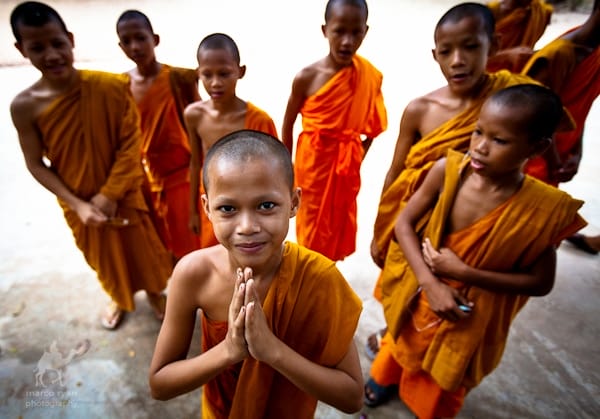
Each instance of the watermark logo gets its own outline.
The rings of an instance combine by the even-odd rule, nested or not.
[[[72,399],[77,396],[77,392],[66,389],[64,380],[66,367],[74,360],[85,354],[89,349],[91,344],[87,338],[65,353],[60,350],[56,341],[53,341],[49,348],[44,352],[34,368],[35,390],[26,391],[25,408],[65,408],[74,406]]]
[[[48,373],[49,379],[53,372],[54,377],[51,381],[51,384],[59,383],[59,385],[64,387],[63,374],[66,367],[74,358],[79,357],[86,353],[90,346],[90,341],[86,339],[75,347],[69,350],[68,354],[64,355],[58,348],[56,340],[54,340],[47,351],[45,351],[39,360],[34,370],[35,376],[35,383],[36,387],[46,387],[46,383],[44,381],[44,376]]]

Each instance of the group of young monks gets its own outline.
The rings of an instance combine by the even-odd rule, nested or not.
[[[162,324],[150,369],[150,386],[154,398],[168,399],[203,386],[202,415],[207,418],[313,417],[318,399],[348,413],[382,404],[396,393],[419,418],[456,417],[468,392],[499,364],[512,320],[530,296],[547,295],[554,283],[557,244],[586,225],[577,212],[583,203],[554,187],[576,174],[585,119],[599,88],[600,1],[596,0],[589,19],[539,51],[532,51],[553,11],[541,1],[461,3],[448,10],[435,26],[433,54],[448,84],[410,102],[403,113],[391,167],[385,177],[370,253],[382,271],[374,293],[383,305],[386,322],[382,341],[368,344],[375,360],[364,384],[354,335],[363,304],[334,265],[355,251],[360,165],[373,139],[388,127],[380,73],[368,60],[356,54],[368,30],[368,9],[365,0],[328,0],[322,32],[329,43],[329,53],[294,76],[280,137],[269,114],[236,96],[236,83],[245,73],[235,41],[222,32],[206,36],[198,46],[196,70],[173,67],[157,61],[154,51],[160,40],[146,15],[133,9],[122,13],[116,25],[120,48],[137,66],[122,75],[73,68],[73,37],[56,11],[41,2],[23,2],[12,11],[11,24],[18,50],[41,72],[41,79],[15,97],[10,110],[29,172],[57,197],[76,242],[112,301],[102,317],[103,327],[114,329],[134,306],[133,293],[143,289]],[[202,353],[187,357],[199,308],[202,322]],[[298,244],[285,241],[291,217],[296,217]],[[293,126],[300,113],[303,127],[295,144],[295,162]],[[528,18],[531,24],[518,23],[521,34],[502,22]],[[201,80],[209,98],[199,98],[197,82]],[[169,299],[163,293],[169,280]]]

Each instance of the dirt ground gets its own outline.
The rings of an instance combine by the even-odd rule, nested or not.
[[[7,16],[18,1],[1,0],[0,9],[0,119],[0,381],[0,418],[183,418],[199,416],[199,390],[166,403],[151,400],[147,386],[147,371],[159,327],[142,295],[137,295],[138,310],[127,318],[117,333],[101,330],[97,317],[107,300],[75,245],[54,197],[35,182],[26,170],[8,110],[11,99],[39,76],[15,50]],[[280,129],[293,75],[304,66],[327,54],[327,44],[320,31],[325,1],[292,2],[272,0],[209,2],[194,0],[103,0],[62,0],[48,2],[60,12],[75,35],[77,67],[122,72],[132,66],[119,49],[114,28],[117,16],[128,7],[147,12],[162,40],[156,52],[160,61],[174,65],[195,67],[195,51],[200,40],[211,32],[227,32],[238,42],[247,74],[238,84],[238,95],[269,112]],[[564,243],[559,249],[556,287],[548,297],[531,300],[515,322],[502,363],[496,371],[471,393],[459,418],[600,418],[600,351],[597,346],[600,287],[600,256],[586,256]],[[383,179],[390,163],[402,111],[409,100],[445,83],[431,55],[433,27],[443,12],[458,1],[440,0],[374,0],[370,2],[369,32],[359,52],[382,70],[389,127],[373,144],[362,167],[363,184],[359,199],[358,251],[338,265],[365,304],[356,336],[365,378],[370,364],[363,351],[367,335],[382,325],[382,310],[371,294],[378,272],[369,255],[372,226]],[[588,118],[580,174],[561,188],[586,201],[581,211],[589,224],[583,232],[600,233],[599,167],[594,158],[600,154],[600,105],[597,100]],[[586,19],[583,12],[556,12],[538,47]],[[386,406],[361,412],[371,418],[409,418],[413,415],[396,399]],[[59,372],[39,371],[45,352],[58,356]],[[329,407],[320,404],[316,418],[360,417],[342,414]],[[198,352],[197,338],[190,352]],[[63,382],[48,383],[53,378],[63,378]]]

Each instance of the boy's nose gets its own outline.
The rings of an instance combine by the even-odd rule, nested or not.
[[[462,52],[460,49],[457,49],[452,53],[451,58],[451,65],[455,66],[458,65],[462,65],[464,62],[464,60]]]
[[[248,235],[250,234],[254,234],[260,231],[260,228],[255,218],[252,214],[246,212],[242,212],[244,213],[240,214],[239,222],[237,232],[238,230],[238,234]]]

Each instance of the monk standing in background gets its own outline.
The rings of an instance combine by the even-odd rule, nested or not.
[[[543,0],[497,0],[487,4],[494,16],[496,24],[495,32],[498,39],[498,51],[488,59],[487,68],[491,72],[503,69],[507,69],[513,72],[520,72],[532,53],[536,43],[541,37],[551,20],[554,7]]]
[[[582,155],[585,122],[592,105],[600,93],[600,0],[595,0],[589,18],[581,25],[571,29],[544,47],[534,55],[523,69],[523,73],[543,83],[558,94],[573,118],[576,126],[574,130],[556,133],[551,151],[529,161],[525,168],[525,172],[555,186],[561,183],[570,181],[577,172]],[[600,250],[600,236],[589,237],[579,233],[566,239],[580,249],[591,254],[597,254]]]
[[[433,55],[448,84],[411,101],[403,111],[393,159],[385,178],[374,227],[374,234],[371,246],[371,255],[375,263],[382,268],[386,262],[390,242],[394,241],[393,231],[397,218],[408,200],[422,182],[429,170],[437,160],[445,156],[449,148],[465,153],[468,148],[469,141],[483,103],[494,92],[508,86],[533,81],[529,78],[503,70],[495,73],[486,72],[487,58],[495,52],[494,20],[491,11],[484,5],[472,2],[454,5],[440,19],[435,26]],[[374,355],[377,351],[377,339],[382,333],[374,333],[368,337],[367,352]],[[381,297],[379,280],[373,294],[378,301]]]
[[[419,419],[450,418],[458,414],[468,393],[496,368],[502,357],[511,324],[530,296],[544,296],[552,290],[556,273],[556,247],[561,240],[587,224],[577,212],[583,203],[566,193],[522,173],[523,165],[528,158],[543,151],[549,144],[563,112],[559,97],[548,88],[532,84],[510,86],[496,93],[485,102],[471,138],[468,155],[449,150],[447,157],[436,162],[399,216],[395,226],[396,252],[393,260],[386,261],[382,282],[384,313],[389,330],[371,367],[371,376],[365,387],[365,405],[377,406],[396,393]]]
[[[239,98],[236,94],[237,81],[244,77],[246,70],[246,65],[240,65],[240,53],[235,41],[226,34],[214,33],[204,38],[199,45],[197,53],[198,66],[197,72],[210,99],[194,102],[185,109],[184,118],[191,145],[192,155],[190,169],[191,183],[189,203],[190,209],[189,228],[196,234],[200,234],[200,247],[204,248],[218,244],[210,222],[202,209],[197,205],[199,194],[204,193],[201,184],[201,171],[203,163],[203,157],[216,141],[227,134],[243,129],[257,130],[277,137],[277,132],[273,121],[267,113],[253,104]]]
[[[116,27],[119,38],[119,45],[128,58],[136,63],[136,67],[128,72],[131,90],[140,114],[142,137],[141,160],[145,171],[147,192],[154,210],[156,228],[165,246],[172,254],[175,260],[200,247],[199,238],[188,229],[190,188],[189,171],[191,151],[183,119],[183,111],[188,104],[200,100],[198,92],[198,77],[195,69],[187,69],[174,67],[158,62],[154,51],[160,40],[159,35],[155,34],[150,21],[146,15],[136,10],[127,10],[118,19]]]
[[[302,115],[303,130],[299,136],[296,148],[295,169],[297,183],[303,194],[303,206],[298,210],[296,229],[298,243],[319,252],[333,260],[341,260],[355,251],[357,227],[357,196],[361,185],[360,166],[373,139],[387,128],[387,117],[381,90],[382,75],[370,62],[356,54],[367,32],[368,9],[365,0],[329,0],[326,6],[325,21],[322,30],[329,43],[330,50],[327,56],[300,71],[294,79],[282,127],[282,139],[289,151],[293,152],[293,129],[298,113]]]
[[[43,3],[25,1],[13,10],[10,20],[17,48],[41,73],[40,79],[15,97],[11,104],[11,113],[28,170],[41,185],[56,195],[77,244],[91,268],[95,270],[102,286],[112,300],[101,319],[104,328],[113,329],[119,325],[125,312],[135,308],[133,295],[138,290],[145,290],[157,317],[162,318],[164,311],[164,299],[162,293],[172,269],[172,263],[152,224],[142,192],[143,173],[139,155],[141,140],[138,113],[125,76],[88,70],[78,70],[73,67],[74,38],[57,12]]]

